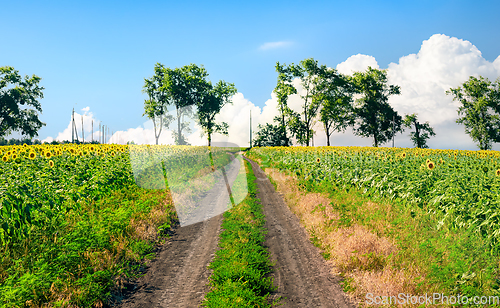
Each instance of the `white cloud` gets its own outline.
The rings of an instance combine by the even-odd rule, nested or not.
[[[500,56],[492,63],[483,58],[480,51],[471,42],[440,34],[436,34],[429,39],[423,42],[418,53],[401,57],[398,63],[390,63],[388,67],[388,83],[401,86],[401,95],[390,97],[389,102],[400,114],[417,113],[421,122],[429,121],[430,125],[435,129],[436,137],[432,137],[428,143],[431,148],[444,148],[477,149],[476,145],[464,131],[464,127],[456,124],[458,104],[453,101],[451,96],[446,95],[446,91],[461,85],[472,75],[486,77],[494,81],[500,74]],[[369,66],[379,68],[375,58],[371,56],[358,54],[337,65],[337,69],[343,74],[351,74],[355,71],[363,71]],[[407,147],[413,147],[407,132],[395,138],[396,146]],[[356,137],[351,134],[350,138],[354,141]],[[391,145],[390,141],[385,146]]]
[[[369,66],[378,70],[379,66],[376,60],[373,56],[358,54],[350,57],[345,61],[337,65],[336,69],[343,74],[351,75],[355,72],[365,71]]]
[[[416,54],[411,54],[400,58],[398,63],[390,63],[388,69],[388,75],[389,83],[400,85],[402,95],[391,97],[389,102],[400,114],[413,113],[418,113],[420,121],[428,121],[435,129],[437,135],[429,140],[429,146],[436,148],[464,148],[473,149],[477,148],[468,135],[465,134],[464,127],[456,124],[458,103],[452,101],[452,96],[446,95],[446,91],[459,86],[472,75],[486,77],[494,81],[500,74],[500,56],[492,63],[483,58],[480,51],[471,42],[440,34],[435,34],[430,39],[423,42],[420,51]]]
[[[267,50],[281,48],[287,47],[292,45],[292,42],[286,41],[278,41],[276,42],[269,42],[262,44],[259,48],[259,50]]]

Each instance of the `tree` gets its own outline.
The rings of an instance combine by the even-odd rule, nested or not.
[[[209,90],[210,86],[206,78],[208,74],[206,70],[203,66],[198,66],[195,64],[191,64],[175,69],[167,69],[164,86],[171,99],[171,104],[175,105],[177,120],[177,134],[173,136],[177,144],[187,144],[187,142],[181,131],[190,131],[188,123],[184,121],[184,117],[192,117],[194,114],[192,108],[201,102],[203,98]]]
[[[299,143],[308,145],[314,133],[312,129],[320,104],[318,100],[313,99],[317,93],[316,86],[322,78],[318,75],[321,70],[326,70],[326,66],[318,67],[318,61],[311,58],[302,61],[297,65],[292,64],[288,66],[277,63],[276,68],[280,74],[278,86],[285,88],[283,83],[289,84],[283,92],[283,95],[297,94],[296,89],[291,90],[290,86],[294,87],[290,83],[293,78],[300,78],[302,87],[305,91],[305,95],[300,95],[304,102],[302,108],[302,114],[287,109],[290,120],[288,123],[290,130],[296,138]]]
[[[500,111],[500,79],[493,83],[481,76],[478,78],[470,76],[468,81],[464,82],[461,87],[453,88],[446,92],[449,95],[453,95],[453,100],[460,102],[460,106],[457,112],[460,117],[455,122],[459,124],[464,124],[466,133],[470,135],[474,142],[476,142],[481,150],[487,150],[492,148],[492,142],[500,142],[500,119],[499,115]]]
[[[354,133],[359,136],[368,137],[373,137],[373,146],[377,147],[391,139],[397,132],[401,132],[402,119],[387,102],[390,95],[400,95],[400,90],[399,86],[393,85],[387,85],[387,74],[385,70],[380,70],[369,67],[366,72],[357,72],[353,74],[353,81],[355,85],[357,93],[362,94],[362,97],[356,100],[356,104],[354,108],[354,113],[356,117],[356,122],[354,128]]]
[[[256,136],[253,141],[253,145],[258,147],[273,146],[289,146],[288,140],[283,137],[286,136],[285,132],[282,130],[286,129],[283,126],[266,123],[265,125],[258,124],[258,131],[256,132]]]
[[[145,83],[143,87],[143,92],[147,94],[149,99],[145,101],[143,117],[145,115],[153,121],[156,144],[157,145],[163,127],[169,128],[170,123],[174,120],[172,116],[168,115],[168,111],[167,107],[170,99],[169,94],[166,90],[164,84],[166,69],[162,64],[158,63],[154,67],[155,73],[150,79],[144,79]]]
[[[18,131],[22,134],[31,138],[38,135],[38,130],[47,124],[40,121],[37,112],[42,112],[41,105],[37,100],[43,98],[43,92],[44,88],[39,86],[41,78],[35,75],[30,76],[25,76],[24,79],[19,75],[19,72],[12,67],[7,66],[5,67],[0,67],[0,137],[8,136],[12,131]],[[21,109],[21,105],[30,106],[35,109]]]
[[[279,73],[277,85],[273,91],[277,96],[279,116],[278,116],[273,120],[279,123],[281,129],[274,131],[280,134],[279,139],[285,141],[284,146],[291,146],[291,140],[287,137],[288,118],[292,112],[287,104],[288,96],[297,93],[297,91],[291,83],[294,72],[294,66],[288,67],[277,62],[275,69]]]
[[[426,140],[430,138],[430,136],[434,136],[436,135],[432,127],[430,127],[429,122],[423,123],[418,122],[417,116],[414,112],[413,114],[405,116],[403,123],[404,126],[410,128],[413,126],[415,129],[415,131],[410,133],[411,139],[414,144],[417,148],[428,148],[427,143],[426,145]]]
[[[173,69],[165,67],[158,62],[155,66],[155,75],[150,79],[145,79],[144,92],[148,94],[149,99],[145,101],[145,115],[152,119],[155,129],[156,145],[163,127],[168,128],[175,118],[168,114],[168,106],[174,106],[176,111],[177,131],[174,131],[174,139],[177,144],[188,144],[182,131],[189,131],[189,124],[183,120],[187,117],[191,117],[195,114],[192,109],[195,104],[199,102],[208,88],[208,83],[205,79],[208,75],[205,69],[194,64],[187,65],[180,68]]]
[[[226,104],[232,104],[231,98],[237,91],[234,84],[223,81],[219,81],[216,85],[212,87],[211,84],[203,96],[202,100],[198,103],[197,108],[198,123],[202,128],[204,133],[207,134],[208,140],[208,146],[211,146],[211,138],[214,133],[219,133],[224,135],[228,135],[228,124],[224,122],[220,123],[221,124],[215,122],[215,117]]]
[[[320,121],[323,123],[326,135],[327,142],[327,146],[330,146],[330,135],[335,131],[344,131],[349,126],[353,125],[355,120],[353,112],[352,100],[352,96],[354,89],[347,76],[340,75],[335,69],[328,69],[319,73],[322,77],[318,85],[317,86],[318,92],[314,99],[321,103],[320,116]]]

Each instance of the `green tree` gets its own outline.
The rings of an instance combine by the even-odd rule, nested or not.
[[[414,127],[415,131],[410,133],[411,139],[415,146],[419,148],[428,148],[426,143],[429,138],[436,135],[433,129],[428,122],[422,123],[418,122],[417,115],[414,113],[410,115],[406,115],[403,121],[404,126],[409,128]]]
[[[465,125],[465,130],[478,145],[481,150],[487,150],[492,148],[492,142],[500,142],[500,119],[499,115],[500,111],[500,78],[495,82],[490,82],[488,78],[470,76],[468,81],[464,82],[460,87],[452,88],[445,93],[453,96],[453,100],[457,101],[461,104],[458,110],[459,117],[456,121],[456,123]]]
[[[277,63],[276,68],[281,77],[288,85],[284,91],[282,91],[283,95],[297,94],[297,89],[290,89],[290,83],[293,78],[300,78],[302,87],[306,95],[299,95],[303,100],[302,113],[293,112],[289,108],[285,114],[289,116],[288,126],[294,136],[300,144],[309,145],[311,139],[314,133],[313,128],[319,107],[321,102],[314,98],[318,93],[316,86],[317,86],[321,79],[319,72],[326,70],[326,66],[318,66],[318,61],[311,58],[302,61],[297,65],[291,64],[288,66]],[[282,82],[280,86],[280,77],[277,85],[285,88]]]
[[[266,123],[265,125],[258,124],[258,131],[256,132],[256,136],[252,142],[253,146],[261,147],[270,146],[289,146],[289,140],[284,138],[286,135],[283,130],[285,129],[283,126]]]
[[[389,95],[400,95],[400,87],[395,85],[387,85],[387,74],[385,70],[380,70],[369,67],[366,72],[357,72],[353,74],[353,80],[357,93],[362,94],[361,98],[357,99],[354,108],[354,113],[356,117],[356,122],[354,128],[354,133],[359,136],[373,138],[373,146],[377,147],[391,139],[396,133],[402,131],[402,117],[389,105],[388,101]]]
[[[285,143],[284,146],[291,146],[291,141],[287,135],[288,120],[292,112],[292,110],[288,107],[287,103],[289,95],[295,94],[298,92],[292,84],[292,77],[298,73],[293,71],[295,67],[293,66],[288,67],[277,62],[275,68],[278,73],[278,80],[277,85],[273,92],[277,95],[278,107],[279,115],[273,120],[278,123],[281,129],[273,131],[276,133],[282,134],[277,138],[286,142]]]
[[[319,75],[323,76],[317,86],[318,93],[314,97],[315,100],[321,104],[320,115],[320,121],[323,123],[326,135],[327,142],[327,146],[330,146],[330,137],[333,132],[338,131],[338,132],[343,131],[349,126],[353,125],[355,118],[353,113],[352,96],[354,88],[348,77],[338,73],[335,69],[327,69],[321,71]]]
[[[175,69],[167,69],[166,74],[165,82],[164,86],[169,95],[171,102],[176,108],[177,126],[177,134],[174,134],[174,139],[178,145],[188,144],[182,131],[190,132],[189,125],[185,120],[186,117],[190,118],[194,116],[194,112],[192,108],[200,103],[203,99],[203,98],[210,89],[210,85],[206,78],[208,74],[206,70],[203,66],[198,66],[195,64],[191,64]]]
[[[168,115],[168,105],[170,101],[169,93],[166,90],[164,85],[165,81],[166,69],[162,64],[158,63],[154,67],[155,74],[149,79],[144,79],[145,83],[142,91],[148,95],[148,99],[145,100],[143,116],[146,116],[153,121],[156,144],[158,146],[158,140],[162,131],[163,127],[168,128],[170,124],[173,120],[172,116]]]
[[[211,141],[213,133],[219,133],[224,135],[228,135],[228,124],[224,122],[220,123],[216,123],[215,118],[220,112],[223,107],[228,104],[232,104],[231,98],[237,91],[234,84],[223,81],[219,81],[214,87],[209,82],[209,87],[201,100],[197,105],[197,110],[198,124],[202,127],[204,134],[206,134],[208,138],[208,146],[211,146]]]
[[[30,76],[25,76],[24,79],[19,75],[19,72],[12,67],[7,66],[5,67],[0,67],[0,137],[6,136],[15,131],[31,138],[38,135],[38,130],[47,124],[40,121],[37,112],[42,112],[41,105],[37,100],[43,98],[43,92],[44,88],[39,86],[41,78],[35,75]],[[34,109],[21,109],[22,105],[34,107]]]

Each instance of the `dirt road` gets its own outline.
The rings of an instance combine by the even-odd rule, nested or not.
[[[352,307],[340,286],[340,278],[332,275],[328,266],[317,248],[309,241],[307,233],[300,225],[298,218],[291,212],[281,196],[277,193],[267,177],[257,163],[251,161],[253,171],[257,179],[258,192],[257,197],[261,200],[266,218],[266,227],[268,231],[265,244],[272,256],[272,260],[276,262],[273,275],[275,283],[278,287],[277,293],[273,294],[273,298],[280,297],[284,298],[282,307]]]
[[[312,245],[304,229],[300,226],[298,218],[291,212],[257,163],[250,161],[254,173],[257,178],[258,196],[263,206],[268,231],[265,244],[275,262],[273,277],[278,289],[272,296],[272,300],[282,296],[282,307],[352,307],[339,284],[340,278],[332,275],[329,268],[316,247]],[[201,222],[177,229],[168,244],[163,247],[156,260],[152,263],[145,276],[139,280],[136,290],[117,307],[125,308],[140,307],[198,307],[208,289],[207,285],[209,273],[207,267],[216,250],[222,214]]]
[[[207,285],[209,274],[207,267],[212,259],[218,243],[218,235],[222,219],[222,214],[205,221],[176,229],[174,234],[151,265],[144,277],[140,279],[134,293],[121,304],[115,307],[130,308],[149,307],[198,307],[208,289]]]

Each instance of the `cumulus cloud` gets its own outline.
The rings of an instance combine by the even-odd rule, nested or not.
[[[398,63],[390,63],[387,69],[388,83],[401,86],[401,95],[390,97],[389,102],[398,113],[403,114],[417,113],[420,121],[424,122],[428,121],[435,130],[437,136],[431,138],[428,143],[431,148],[444,148],[477,149],[476,145],[464,131],[464,127],[456,124],[458,103],[452,101],[452,97],[445,94],[448,89],[458,87],[471,76],[482,76],[494,81],[500,74],[500,55],[494,62],[490,62],[483,58],[481,52],[471,42],[441,34],[436,34],[423,42],[418,53],[404,56],[400,58]],[[369,66],[379,68],[375,58],[371,56],[358,54],[337,65],[337,70],[345,74],[351,74],[356,71],[364,71]],[[396,146],[405,147],[413,147],[407,132],[396,137]],[[356,137],[351,134],[348,139],[354,141]],[[348,136],[338,137],[342,140]]]
[[[337,65],[336,69],[342,74],[351,75],[355,72],[365,71],[370,65],[373,68],[379,69],[379,66],[376,60],[373,56],[365,55],[361,54],[357,54],[350,57],[345,61]]]
[[[469,136],[465,134],[464,127],[456,124],[458,103],[452,101],[452,96],[446,95],[447,90],[458,87],[471,76],[482,76],[494,81],[500,74],[500,56],[492,63],[483,58],[481,52],[471,42],[441,34],[435,34],[429,39],[423,42],[418,53],[405,56],[400,58],[398,63],[390,63],[388,69],[388,78],[390,83],[399,85],[401,89],[401,95],[392,97],[389,102],[400,114],[418,113],[420,121],[428,121],[435,128],[437,136],[429,140],[429,146],[436,148],[454,148],[454,147],[475,149],[476,148]]]
[[[292,45],[292,42],[286,41],[279,41],[275,42],[267,42],[263,44],[259,47],[259,50],[263,50],[262,51],[274,49],[287,47]]]

